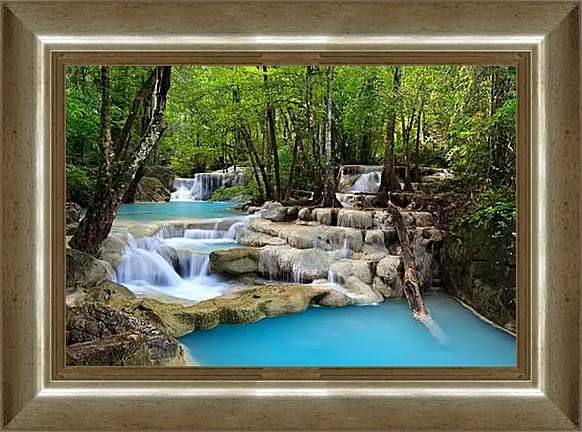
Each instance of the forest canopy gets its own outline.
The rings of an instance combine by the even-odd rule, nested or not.
[[[404,164],[408,147],[412,164],[450,168],[457,174],[469,174],[482,179],[492,186],[515,186],[515,67],[421,66],[400,67],[400,85],[397,93],[393,92],[394,67],[372,66],[338,66],[334,68],[332,120],[333,153],[336,164],[381,164],[386,145],[386,120],[392,109],[396,112],[394,148],[396,164]],[[310,190],[317,179],[316,171],[323,169],[326,78],[324,68],[299,66],[263,67],[240,66],[174,67],[166,112],[167,129],[149,162],[170,167],[178,176],[189,177],[195,173],[237,165],[263,165],[266,172],[266,181],[275,183],[275,177],[267,111],[272,109],[274,116],[274,141],[276,146],[281,187],[286,188],[293,166],[292,190]],[[89,200],[99,157],[98,144],[100,133],[99,115],[100,97],[99,67],[68,67],[67,74],[67,175],[73,200],[86,204]],[[135,92],[147,77],[151,67],[111,67],[112,128],[121,128]],[[418,150],[414,148],[416,139],[420,142]]]

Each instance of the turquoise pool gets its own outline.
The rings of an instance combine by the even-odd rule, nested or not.
[[[187,218],[197,218],[202,219],[223,218],[243,215],[244,213],[240,211],[230,210],[235,204],[231,202],[223,202],[211,203],[203,201],[179,201],[175,202],[155,203],[145,203],[125,204],[120,207],[116,215],[116,219],[122,221],[168,221]]]
[[[405,299],[394,299],[376,306],[358,306],[339,308],[311,308],[300,314],[264,319],[256,323],[239,325],[221,325],[213,329],[196,331],[180,339],[190,352],[194,363],[205,366],[516,366],[516,339],[511,335],[481,320],[451,297],[443,294],[433,294],[426,297],[427,304],[434,319],[444,334],[444,339],[440,340],[428,331],[424,325],[412,318]]]

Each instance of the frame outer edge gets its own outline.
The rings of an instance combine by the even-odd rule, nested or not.
[[[42,89],[41,60],[42,43],[8,10],[3,9],[3,79],[4,91],[3,116],[2,183],[3,220],[2,231],[3,261],[2,269],[3,311],[3,425],[13,419],[43,387],[44,346],[43,341],[43,311],[38,309],[46,289],[43,242],[50,234],[43,230],[46,217],[45,200],[38,200],[39,196],[44,193],[41,174],[46,171],[40,151],[43,147],[43,127],[37,120],[47,113],[42,113]]]
[[[49,214],[34,198],[46,199],[44,188],[47,174],[36,175],[35,170],[46,171],[42,163],[49,162],[49,151],[31,139],[43,136],[42,126],[33,128],[15,114],[24,114],[36,119],[41,112],[30,110],[38,98],[36,80],[43,73],[34,69],[36,61],[42,60],[42,45],[34,35],[8,11],[4,10],[4,19],[10,23],[2,32],[3,59],[8,60],[3,66],[4,75],[0,87],[6,80],[3,108],[2,121],[15,119],[17,128],[9,131],[3,129],[2,178],[2,273],[3,312],[2,310],[3,349],[0,353],[4,365],[1,397],[3,421],[0,428],[20,412],[9,428],[36,428],[44,425],[44,420],[50,421],[53,428],[77,428],[73,418],[62,420],[65,413],[82,420],[83,410],[92,407],[88,402],[99,402],[99,398],[86,397],[82,398],[37,394],[43,384],[39,377],[47,377],[42,365],[44,350],[42,333],[46,309],[46,299],[37,297],[46,285],[43,280],[50,272],[44,250],[51,232],[44,231],[40,239],[38,233],[48,226]],[[540,397],[531,401],[548,416],[536,426],[545,428],[553,418],[552,427],[561,430],[572,428],[561,415],[562,411],[577,422],[579,394],[579,356],[578,327],[571,325],[572,317],[579,318],[579,252],[580,248],[579,225],[574,226],[575,235],[564,233],[563,226],[572,227],[572,214],[579,216],[577,206],[574,212],[555,214],[539,227],[552,229],[547,249],[569,258],[560,248],[565,244],[576,252],[564,264],[550,254],[547,269],[548,290],[567,282],[567,294],[572,295],[575,304],[554,292],[545,293],[549,301],[540,311],[547,316],[546,325],[540,339],[559,343],[540,354],[540,383],[547,396],[542,407]],[[558,146],[546,153],[549,163],[555,159],[569,166],[566,171],[545,169],[539,172],[547,175],[543,186],[552,190],[540,206],[557,203],[567,210],[572,209],[578,201],[580,183],[579,166],[571,167],[579,162],[579,111],[575,110],[574,126],[577,137],[562,138],[558,129],[551,130],[552,120],[559,124],[560,119],[550,119],[544,126],[549,138],[559,140]],[[563,77],[580,67],[578,49],[574,59],[563,53],[555,52],[565,37],[578,28],[578,10],[575,19],[571,14],[542,44],[543,49],[556,58],[548,68],[540,71],[547,78]],[[561,89],[570,107],[581,90],[578,76],[567,78],[575,81],[575,91]],[[109,396],[100,398],[103,406],[114,406],[114,388]],[[11,51],[9,41],[29,49],[18,52]],[[562,343],[559,330],[564,330],[573,339]],[[565,311],[566,316],[550,317],[549,312]],[[32,184],[16,183],[16,179],[34,179]],[[542,97],[556,97],[547,87]],[[39,342],[38,346],[24,345],[23,340]],[[251,419],[254,425],[259,425],[261,412],[255,414],[260,417]],[[549,181],[559,180],[560,190]],[[551,108],[561,108],[559,98]],[[566,275],[564,270],[567,266],[574,275]],[[221,424],[227,424],[232,418],[224,418]],[[437,403],[436,399],[428,399],[427,404]],[[188,408],[187,397],[181,407]],[[467,403],[482,403],[480,398]],[[522,396],[523,404],[531,397]],[[8,322],[20,325],[7,327]],[[133,405],[137,410],[142,405],[138,403]],[[123,401],[126,408],[133,404]],[[171,403],[167,398],[161,403]],[[262,427],[270,426],[264,421]],[[9,104],[20,100],[20,104]],[[9,254],[10,260],[3,258]]]
[[[547,148],[545,155],[541,155],[538,163],[543,164],[539,174],[545,181],[540,194],[541,204],[546,209],[547,219],[544,224],[548,232],[546,244],[546,283],[542,288],[541,298],[546,300],[546,309],[540,326],[544,331],[544,341],[540,344],[541,372],[540,388],[575,424],[579,425],[579,326],[572,323],[579,323],[580,287],[580,239],[579,224],[580,182],[580,141],[579,86],[579,7],[570,13],[541,43],[541,50],[547,61],[543,62],[541,71],[543,97],[546,101],[545,118],[541,123],[545,129]]]

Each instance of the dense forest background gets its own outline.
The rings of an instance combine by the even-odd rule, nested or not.
[[[246,172],[248,187],[243,191],[256,201],[294,199],[315,191],[316,197],[333,182],[340,164],[406,165],[408,178],[401,179],[407,188],[418,165],[448,168],[456,178],[439,186],[464,190],[473,205],[463,217],[479,221],[495,218],[503,227],[515,219],[515,143],[516,84],[514,67],[417,66],[406,67],[346,66],[216,67],[171,67],[171,85],[164,96],[164,128],[153,149],[140,164],[135,176],[137,181],[149,166],[166,167],[178,176],[191,178],[195,173],[226,168],[233,165],[250,167]],[[101,67],[68,67],[66,77],[67,107],[67,191],[69,200],[88,208],[94,198],[96,185],[103,168],[103,99],[108,99],[107,119],[110,141],[118,143],[122,155],[136,151],[152,117],[150,93],[144,92],[152,78],[154,67],[109,67],[106,78]],[[381,189],[395,191],[398,183],[387,182]],[[220,199],[230,195],[221,190]]]

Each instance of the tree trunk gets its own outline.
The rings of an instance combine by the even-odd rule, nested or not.
[[[248,148],[251,159],[254,156],[257,165],[261,174],[265,191],[266,198],[269,200],[273,200],[273,190],[266,170],[260,159],[252,140],[249,129],[243,126],[242,131],[244,140]]]
[[[421,321],[428,321],[430,318],[420,291],[412,246],[401,214],[396,206],[389,202],[388,207],[389,212],[395,225],[402,250],[402,255],[404,266],[404,277],[403,281],[404,289],[404,293],[414,317]]]
[[[408,125],[405,122],[404,114],[402,117],[402,132],[403,144],[405,152],[405,171],[404,186],[404,190],[408,192],[413,192],[410,169],[410,136],[412,127],[414,120],[415,115],[413,114],[409,119]]]
[[[364,130],[362,137],[359,159],[359,163],[363,165],[367,165],[370,163],[371,143],[371,138],[369,130]]]
[[[313,84],[312,80],[313,74],[313,66],[306,66],[306,85],[307,89],[306,100],[307,127],[308,135],[312,150],[313,162],[313,188],[314,196],[316,199],[320,197],[323,189],[322,185],[321,166],[319,143],[317,138],[315,120],[313,108]]]
[[[381,205],[389,201],[389,194],[392,192],[399,192],[401,189],[396,177],[395,169],[394,150],[394,140],[396,121],[396,101],[398,96],[400,84],[400,65],[394,68],[394,75],[392,95],[393,103],[387,120],[386,137],[386,147],[384,156],[383,167],[381,182],[378,193],[378,200]]]
[[[326,166],[323,198],[322,207],[342,207],[336,197],[336,192],[334,170],[334,165],[332,143],[332,116],[333,94],[333,66],[327,66],[326,70],[327,89],[326,102],[325,142]]]
[[[301,137],[300,128],[297,122],[295,116],[291,117],[291,112],[290,115],[290,120],[293,126],[294,140],[294,144],[292,150],[291,164],[285,198],[287,201],[290,200],[293,184],[294,176],[296,168],[298,150],[301,146]]]
[[[145,175],[145,170],[143,166],[138,169],[134,178],[130,185],[127,189],[124,195],[122,202],[125,203],[135,203],[135,195],[137,192],[138,187],[141,180]]]
[[[109,114],[110,103],[109,92],[109,77],[107,68],[102,68],[102,113],[101,117],[102,137],[101,143],[102,153],[105,157],[102,163],[93,202],[89,207],[85,216],[79,224],[70,242],[70,246],[88,253],[94,256],[98,256],[102,244],[109,234],[117,210],[121,204],[124,194],[134,178],[138,169],[149,155],[167,127],[164,117],[168,90],[170,86],[171,66],[155,67],[150,78],[138,93],[150,93],[152,110],[145,132],[142,136],[136,148],[128,153],[126,146],[118,144],[131,142],[125,136],[121,136],[113,152],[112,147]],[[119,155],[126,155],[126,158],[120,158]],[[132,131],[130,126],[128,132]],[[147,86],[149,90],[143,88]]]
[[[422,124],[423,110],[423,101],[421,103],[420,111],[417,118],[417,126],[415,144],[415,174],[416,180],[419,184],[421,183],[420,168],[419,169],[420,161],[420,141]]]
[[[273,159],[273,164],[275,180],[275,200],[280,201],[282,197],[281,181],[280,176],[280,169],[277,144],[276,139],[276,116],[275,109],[270,102],[268,102],[266,114],[267,118],[267,133],[268,143]],[[267,66],[263,66],[263,74],[265,85],[268,81],[268,71]],[[271,96],[267,96],[268,101]]]

